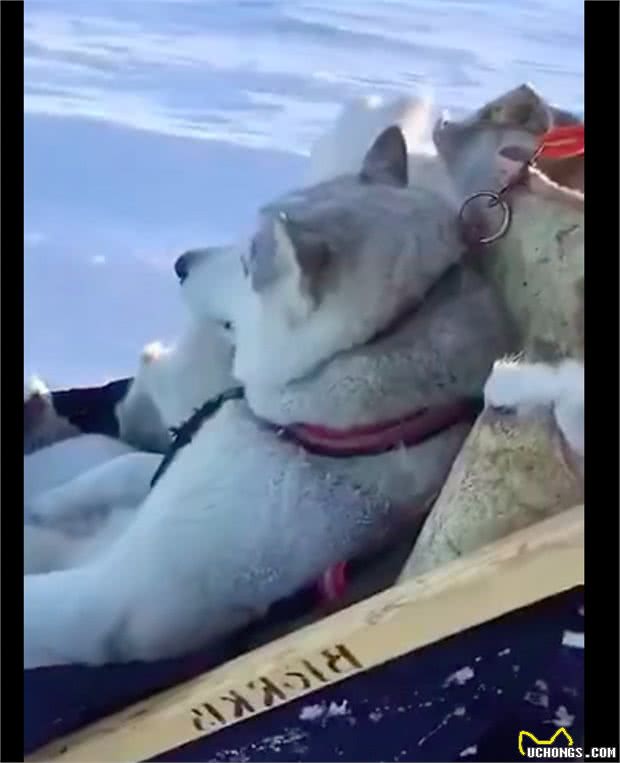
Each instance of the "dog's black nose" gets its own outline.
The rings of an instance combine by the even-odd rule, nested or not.
[[[219,251],[219,247],[207,247],[188,250],[177,259],[174,265],[174,269],[181,283],[189,276],[190,272],[193,268],[201,263],[213,253]]]
[[[186,279],[189,273],[189,268],[191,256],[191,252],[186,252],[179,257],[175,262],[174,267],[175,272],[181,283]]]

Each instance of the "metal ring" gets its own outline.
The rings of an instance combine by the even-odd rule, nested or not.
[[[500,206],[503,213],[502,221],[497,231],[493,234],[479,239],[478,244],[491,244],[505,235],[511,223],[511,209],[507,202],[497,193],[490,191],[480,191],[466,198],[461,207],[459,214],[459,221],[464,228],[466,224],[464,217],[465,210],[469,204],[479,198],[486,198],[490,200],[487,207]]]

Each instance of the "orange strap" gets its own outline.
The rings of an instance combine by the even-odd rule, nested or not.
[[[539,156],[543,158],[554,159],[563,159],[581,156],[584,154],[584,124],[572,125],[553,128],[546,133],[542,138]]]

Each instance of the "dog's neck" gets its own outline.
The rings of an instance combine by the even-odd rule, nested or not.
[[[248,404],[258,417],[284,427],[301,423],[341,429],[372,425],[410,416],[426,408],[453,403],[457,400],[479,395],[493,358],[507,351],[505,323],[491,296],[473,273],[456,267],[445,274],[431,291],[422,305],[392,329],[368,343],[334,355],[313,372],[278,389],[251,385],[245,388]]]

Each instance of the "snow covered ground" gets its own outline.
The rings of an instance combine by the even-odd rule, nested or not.
[[[300,181],[310,143],[333,118],[343,100],[355,94],[411,90],[430,85],[440,105],[456,110],[474,107],[514,85],[531,80],[550,100],[580,112],[583,104],[583,0],[178,0],[25,0],[25,370],[41,373],[52,386],[97,382],[133,372],[139,348],[148,340],[173,338],[183,318],[171,266],[175,256],[189,246],[225,242],[251,226],[256,206]]]

